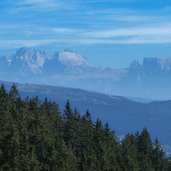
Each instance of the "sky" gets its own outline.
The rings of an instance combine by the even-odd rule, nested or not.
[[[136,59],[142,62],[143,58],[148,57],[171,57],[171,4],[170,0],[84,0],[14,0],[0,0],[0,55],[9,55],[14,52],[19,48],[25,46],[47,51],[51,54],[62,51],[66,49],[77,51],[82,54],[94,65],[104,67],[120,68],[129,66],[132,60]]]

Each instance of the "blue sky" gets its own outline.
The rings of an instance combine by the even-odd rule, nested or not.
[[[2,0],[0,3],[0,9],[1,13],[0,18],[0,55],[14,53],[16,49],[22,46],[27,46],[45,50],[51,53],[65,49],[69,49],[77,51],[81,53],[88,58],[90,62],[96,65],[104,67],[113,67],[118,68],[128,66],[133,59],[137,59],[141,61],[145,57],[171,57],[171,2],[168,0],[90,0],[30,0]]]

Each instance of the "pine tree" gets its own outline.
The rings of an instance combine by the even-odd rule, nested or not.
[[[147,171],[153,171],[154,169],[153,167],[151,157],[152,159],[152,153],[153,149],[152,145],[152,141],[150,137],[150,135],[147,129],[145,128],[144,128],[141,134],[137,137],[138,141],[139,157],[139,164],[140,168],[142,168]]]
[[[63,117],[64,115],[64,120],[67,120],[72,119],[73,115],[72,111],[69,100],[68,99],[65,105],[64,113]]]
[[[13,84],[10,89],[9,96],[12,101],[15,102],[20,98],[20,95],[18,90],[15,84]]]
[[[140,170],[139,166],[138,165],[138,150],[137,141],[135,136],[131,134],[127,134],[122,143],[122,151],[123,161],[124,165],[123,170],[129,170],[136,171]]]
[[[162,171],[164,167],[164,163],[163,159],[164,157],[164,153],[159,142],[157,138],[156,138],[154,143],[153,150],[153,164],[155,168],[155,171]]]
[[[93,147],[92,149],[93,142],[93,138],[94,134],[93,129],[94,129],[91,118],[91,114],[90,114],[89,110],[87,110],[84,116],[81,118],[80,123],[79,133],[80,139],[80,145],[81,143],[80,150],[80,165],[79,169],[85,171],[89,170],[91,171],[95,170],[96,166],[96,163],[97,159]]]

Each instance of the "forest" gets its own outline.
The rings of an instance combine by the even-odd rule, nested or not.
[[[56,103],[47,99],[47,98],[42,101],[38,97],[22,99],[14,83],[8,92],[5,88],[3,84],[0,88],[0,171],[171,171],[171,162],[170,158],[166,156],[158,139],[153,142],[147,129],[145,128],[140,132],[133,134],[127,134],[122,140],[118,139],[114,131],[110,129],[110,127],[108,123],[103,124],[100,118],[93,122],[89,109],[84,114],[80,114],[76,108],[72,109],[69,100],[66,103],[64,110],[61,110]]]

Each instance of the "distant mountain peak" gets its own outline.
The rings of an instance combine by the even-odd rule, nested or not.
[[[144,58],[143,62],[143,66],[145,70],[153,69],[155,72],[155,70],[168,71],[171,69],[171,58],[160,58],[153,57],[149,58]]]
[[[59,60],[61,63],[62,64],[70,68],[77,67],[88,67],[92,66],[87,60],[86,58],[79,53],[74,51],[69,50],[65,50],[63,51],[58,54],[59,56]]]
[[[139,68],[141,66],[139,62],[140,61],[135,60],[133,61],[132,62],[130,66],[130,70],[131,69]]]
[[[21,61],[18,63],[25,63],[30,70],[34,73],[40,73],[47,58],[48,60],[50,57],[46,52],[27,47],[22,47],[18,49],[14,55],[10,58],[11,62],[15,61],[16,60]]]
[[[22,47],[20,48],[16,51],[16,52],[14,56],[19,58],[20,59],[26,60],[30,58],[34,59],[36,60],[40,55],[43,56],[49,57],[49,55],[44,51],[31,48],[27,47]]]

